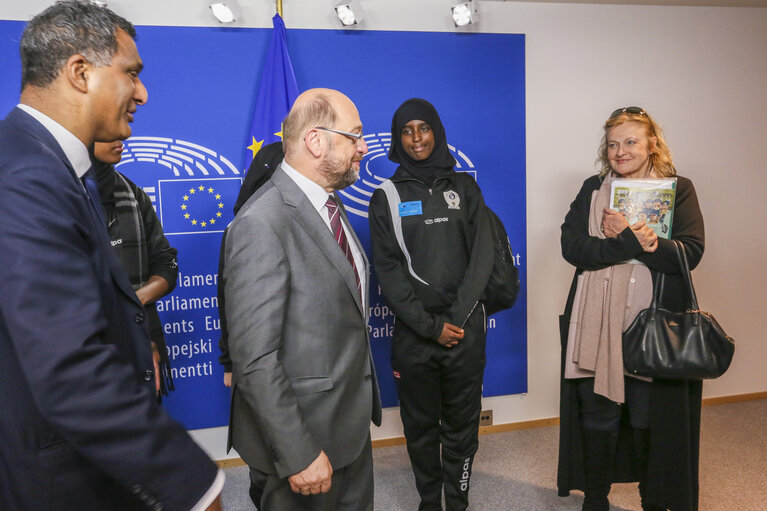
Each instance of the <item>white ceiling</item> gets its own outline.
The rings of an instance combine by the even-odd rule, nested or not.
[[[680,6],[707,6],[730,7],[767,7],[767,0],[482,0],[485,1],[517,1],[547,3],[573,3],[596,4],[631,5],[657,5]]]

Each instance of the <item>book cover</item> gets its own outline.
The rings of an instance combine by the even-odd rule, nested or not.
[[[612,180],[610,208],[620,212],[624,215],[630,226],[642,220],[656,232],[657,236],[667,239],[671,237],[677,177],[649,179],[638,179],[616,178]]]

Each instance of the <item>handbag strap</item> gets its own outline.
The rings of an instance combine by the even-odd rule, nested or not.
[[[679,240],[671,240],[674,244],[676,249],[682,275],[685,281],[688,291],[690,302],[690,310],[699,310],[696,293],[694,288],[684,245]]]
[[[656,311],[660,303],[663,292],[665,278],[665,274],[661,272],[656,272],[653,287],[654,291],[653,295],[652,300],[649,307],[650,313],[650,318],[653,319]]]
[[[684,245],[679,240],[670,240],[674,245],[682,276],[685,282],[688,292],[690,305],[688,310],[696,311],[699,310],[696,293],[694,288]],[[653,298],[649,307],[650,313],[650,317],[654,318],[656,310],[661,302],[665,283],[665,274],[659,271],[655,273]],[[694,323],[697,324],[697,317],[694,317]]]

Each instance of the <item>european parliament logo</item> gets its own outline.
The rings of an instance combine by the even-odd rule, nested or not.
[[[368,219],[368,207],[373,193],[383,181],[393,174],[396,168],[395,164],[389,161],[387,156],[391,143],[391,132],[386,132],[364,135],[364,138],[369,150],[360,163],[360,177],[356,183],[338,192],[344,199],[345,208],[347,212]],[[452,145],[448,144],[448,148],[456,161],[456,171],[470,173],[477,180],[477,173],[473,162],[463,152]]]
[[[121,162],[116,165],[119,171],[125,173],[146,191],[157,211],[166,235],[221,233],[233,219],[233,208],[242,182],[241,173],[226,157],[204,146],[187,141],[163,137],[144,137],[131,137],[125,141]]]

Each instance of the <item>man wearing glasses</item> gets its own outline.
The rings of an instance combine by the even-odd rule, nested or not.
[[[230,353],[233,365],[230,441],[248,465],[268,475],[260,505],[260,510],[373,510],[373,473],[369,429],[371,420],[380,426],[381,404],[367,337],[368,262],[335,191],[353,184],[359,176],[359,162],[367,151],[358,111],[350,99],[335,90],[315,89],[300,94],[283,124],[285,159],[269,181],[245,204],[227,231],[224,278]]]

